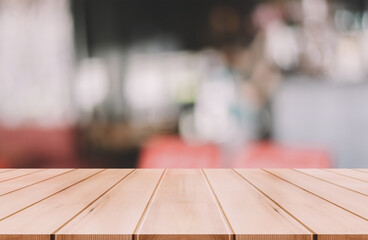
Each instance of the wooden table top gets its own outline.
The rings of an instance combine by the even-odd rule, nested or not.
[[[183,239],[196,240],[318,240],[349,240],[368,239],[368,169],[193,169],[0,169],[0,240],[6,239],[49,240],[59,239],[72,240],[151,240],[179,240]]]

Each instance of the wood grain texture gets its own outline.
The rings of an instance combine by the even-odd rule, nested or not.
[[[0,234],[0,239],[5,240],[25,240],[23,239],[30,240],[50,240],[50,236],[49,234],[37,235],[30,234],[26,236],[26,239],[23,234],[16,235],[18,234]]]
[[[347,176],[354,179],[360,180],[366,182],[368,182],[368,174],[367,174],[364,172],[357,171],[352,169],[325,169],[325,171],[327,171],[335,173],[340,175]]]
[[[0,220],[1,220],[33,204],[35,204],[45,198],[49,197],[49,196],[65,189],[73,184],[83,180],[88,177],[101,171],[101,169],[79,169],[72,172],[64,174],[43,182],[37,184],[11,193],[0,197],[0,206],[7,206],[0,208]]]
[[[267,171],[289,182],[298,186],[328,201],[356,214],[357,215],[362,217],[368,220],[368,198],[365,196],[360,194],[340,187],[307,175],[301,173],[290,169],[268,169]]]
[[[205,239],[209,240],[216,239],[230,239],[232,234],[213,194],[201,170],[199,169],[169,169],[164,175],[160,184],[143,217],[142,221],[137,230],[137,240],[166,239],[196,239]]]
[[[35,235],[43,235],[52,233],[69,220],[87,207],[91,203],[124,178],[128,174],[133,170],[129,169],[109,169],[99,173],[48,198],[36,204],[25,209],[20,212],[0,221],[0,234],[15,234],[23,235],[24,239],[30,234]]]
[[[318,239],[329,240],[347,240],[345,239],[352,240],[368,240],[368,235],[357,234],[353,235],[346,235],[342,234],[338,235],[333,235],[323,234],[318,236]]]
[[[314,232],[319,235],[321,234],[318,239],[323,239],[324,234],[339,236],[343,234],[345,235],[347,239],[357,234],[361,234],[365,236],[368,232],[368,221],[365,220],[312,194],[281,179],[264,171],[256,169],[250,170],[239,169],[235,171],[240,173],[246,180],[250,182],[275,201],[281,206],[311,229]]]
[[[132,236],[130,235],[118,234],[60,234],[55,236],[55,239],[72,240],[125,240],[132,239]],[[54,239],[53,237],[52,240]]]
[[[98,235],[100,240],[109,239],[113,236],[114,239],[131,239],[138,222],[142,215],[164,170],[156,169],[149,169],[145,170],[137,170],[121,182],[104,196],[87,208],[81,213],[58,231],[55,234],[56,238],[65,240],[72,239],[84,239],[92,240],[94,235]]]
[[[67,172],[72,171],[72,169],[48,169],[50,170],[37,172],[28,175],[15,178],[8,181],[2,182],[0,184],[0,196],[4,195],[9,193],[38,183],[47,180],[51,178]]]
[[[5,168],[4,169],[0,169],[0,174],[3,173],[11,171],[15,171],[17,169]]]
[[[0,174],[5,176],[0,184],[0,240],[157,240],[313,240],[368,240],[368,182],[364,180],[368,174],[368,170],[364,169],[323,170],[319,169],[239,169],[235,170],[227,169],[144,169],[138,170],[128,169],[0,169]]]
[[[140,240],[229,240],[232,238],[227,234],[208,234],[210,233],[204,234],[163,234],[157,233],[159,234],[143,234],[137,235],[137,239]]]
[[[317,178],[344,188],[352,190],[365,195],[368,196],[368,188],[367,184],[366,184],[360,180],[343,175],[332,173],[334,172],[327,171],[320,169],[295,169],[295,170],[303,173],[308,174]]]
[[[238,239],[282,239],[312,239],[312,233],[286,212],[243,179],[236,173],[229,169],[225,170],[219,169],[206,169],[204,171],[209,180],[226,215]]]
[[[0,175],[0,183],[12,180],[13,179],[17,178],[31,174],[42,171],[46,171],[43,169],[16,169],[18,170],[11,171],[7,171],[1,174]]]
[[[259,234],[254,235],[252,234],[244,234],[239,235],[236,235],[235,238],[237,240],[239,239],[244,240],[260,240],[269,239],[271,238],[277,240],[305,240],[307,236],[305,235],[299,234],[284,234],[286,235],[280,234],[273,235],[269,234],[263,234],[265,235]],[[308,236],[309,237],[307,238],[312,237],[313,240],[313,234],[312,236]]]

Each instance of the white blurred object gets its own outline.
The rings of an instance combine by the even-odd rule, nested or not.
[[[203,82],[198,94],[194,112],[194,122],[198,138],[205,141],[224,144],[235,143],[243,140],[245,134],[249,134],[244,129],[242,123],[242,114],[240,110],[237,88],[233,78],[223,67],[219,67],[214,69],[207,80]]]
[[[362,49],[364,65],[365,73],[367,76],[368,72],[368,29],[366,29],[362,34]]]
[[[164,84],[163,71],[160,66],[161,62],[159,58],[155,59],[154,57],[147,55],[137,56],[132,57],[129,62],[127,69],[125,85],[125,95],[127,98],[128,104],[134,108],[139,110],[140,109],[144,110],[153,107],[153,108],[158,106],[165,102]]]
[[[344,36],[339,39],[337,47],[336,60],[336,64],[331,71],[335,79],[344,81],[348,81],[353,82],[360,81],[364,80],[365,70],[363,63],[363,53],[361,43],[361,39],[357,37],[349,36]]]
[[[363,57],[365,73],[367,76],[368,72],[368,11],[365,11],[363,15],[362,22],[362,41],[361,39],[362,47]]]
[[[104,100],[108,93],[109,81],[106,65],[99,59],[86,59],[82,61],[78,70],[77,77],[75,85],[75,99],[78,106],[82,111],[86,112],[90,112],[99,104]]]
[[[304,21],[307,23],[316,24],[320,23],[324,23],[326,21],[328,14],[328,6],[326,0],[302,0],[302,7],[304,15]]]
[[[159,125],[164,120],[166,115],[170,110],[170,105],[172,102],[170,98],[169,87],[165,73],[167,70],[164,63],[165,55],[160,53],[148,54],[134,53],[129,56],[125,75],[125,79],[123,87],[123,91],[129,110],[129,114],[131,123],[136,126]]]
[[[338,35],[335,31],[333,31],[329,25],[322,25],[316,28],[309,26],[303,29],[302,36],[303,41],[301,45],[302,49],[301,50],[303,54],[308,65],[308,68],[314,72],[318,72],[320,74],[325,74],[335,61],[334,56],[335,58],[336,47]]]
[[[71,98],[69,89],[73,71],[73,27],[72,18],[69,11],[69,0],[35,0],[31,1],[15,0],[1,0],[0,6],[0,122],[8,126],[15,126],[29,123],[46,126],[64,125],[70,123],[73,119],[73,113],[71,105]]]
[[[266,51],[267,57],[273,61],[277,66],[284,70],[289,70],[297,66],[299,57],[299,50],[297,38],[297,34],[293,28],[287,26],[279,21],[275,21],[267,26],[266,31]]]

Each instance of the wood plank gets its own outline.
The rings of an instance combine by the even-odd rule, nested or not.
[[[260,239],[269,240],[285,239],[283,240],[312,239],[312,232],[311,232],[276,204],[269,199],[242,178],[236,173],[230,169],[206,169],[204,171],[231,225],[236,235],[236,239],[243,240]]]
[[[325,199],[347,210],[352,212],[361,217],[367,220],[368,218],[368,199],[366,196],[326,182],[305,174],[289,169],[270,169],[266,171],[269,172],[292,183]],[[364,185],[366,185],[368,189],[368,183]]]
[[[51,240],[49,235],[33,235],[31,234],[26,236],[28,237],[24,238],[23,239],[23,235],[17,235],[13,234],[9,235],[4,234],[0,234],[0,239],[9,240],[24,240],[22,239],[31,240]]]
[[[214,239],[221,240],[225,239],[230,240],[232,233],[205,178],[205,177],[200,169],[169,169],[164,175],[160,184],[149,205],[137,230],[136,238],[139,240],[159,240],[163,239],[168,240],[180,240],[184,239],[189,240],[210,240]]]
[[[283,180],[262,170],[254,169],[251,170],[239,169],[237,171],[248,181],[263,192],[272,199],[307,226],[318,235],[318,240],[325,240],[332,236],[339,240],[350,239],[368,239],[368,222],[357,216],[334,205]],[[362,238],[354,238],[360,234],[361,234]]]
[[[355,179],[350,177],[334,173],[320,169],[295,169],[295,170],[303,173],[308,174],[317,178],[336,185],[352,190],[365,195],[368,196],[368,188],[366,184],[360,180]]]
[[[41,171],[32,174],[16,178],[13,179],[5,182],[1,182],[0,185],[0,196],[10,193],[23,188],[31,186],[38,183],[49,179],[56,176],[67,172],[72,171],[72,169],[47,169],[49,170]]]
[[[357,171],[350,169],[323,169],[326,171],[333,172],[333,173],[349,177],[355,179],[360,180],[366,182],[368,182],[368,174],[367,174],[363,172]]]
[[[46,169],[18,169],[14,171],[10,171],[0,174],[0,183],[4,182],[20,177],[35,173],[40,171],[44,171]]]
[[[156,169],[143,169],[135,171],[110,191],[104,196],[87,208],[80,214],[55,233],[56,240],[70,240],[78,238],[78,240],[86,240],[93,239],[94,234],[98,235],[99,239],[112,239],[111,236],[115,239],[123,240],[132,239],[134,231],[155,189],[164,170]]]
[[[367,240],[368,238],[368,236],[365,234],[361,234],[349,235],[341,234],[339,235],[323,235],[323,239],[326,240],[347,240],[345,239],[352,240]],[[319,235],[318,238],[319,240],[320,236],[322,235]]]
[[[3,173],[11,171],[15,171],[17,169],[7,168],[3,168],[5,169],[0,169],[0,174]]]
[[[112,187],[119,182],[128,174],[133,170],[130,169],[108,169],[97,174],[52,196],[5,219],[0,222],[0,234],[4,235],[15,234],[21,235],[22,239],[27,239],[27,235],[40,236],[51,235],[54,231],[64,224],[74,216],[86,208],[90,204],[97,199]]]
[[[36,203],[49,196],[63,190],[68,187],[81,181],[101,171],[101,169],[79,169],[56,177],[51,179],[23,189],[18,191],[13,192],[0,197],[0,206],[7,206],[0,208],[0,220],[5,218],[12,214],[13,214],[22,209]]]

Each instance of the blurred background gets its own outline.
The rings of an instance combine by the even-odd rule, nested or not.
[[[313,168],[334,167],[368,167],[368,0],[285,0],[281,1],[233,0],[175,0],[0,0],[0,167],[140,167],[144,168],[285,167]]]

